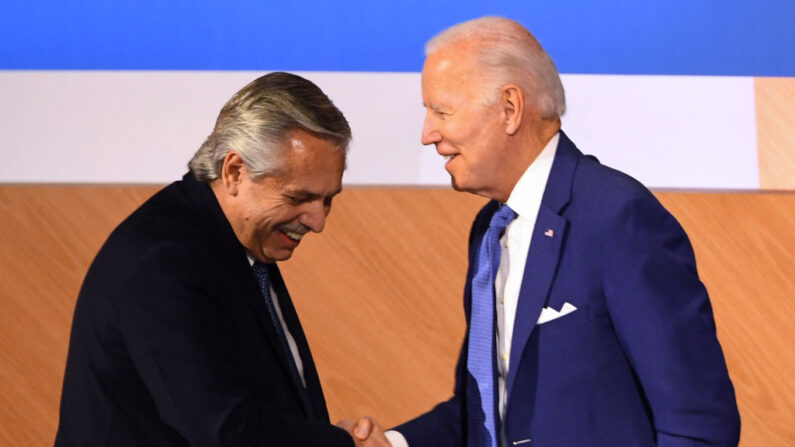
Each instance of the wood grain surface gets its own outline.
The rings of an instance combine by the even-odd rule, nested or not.
[[[795,193],[704,194],[657,194],[664,205],[679,219],[693,242],[700,275],[710,294],[720,339],[735,388],[742,419],[742,445],[750,447],[761,446],[795,446],[795,365],[795,224]]]
[[[159,188],[107,187],[0,186],[0,305],[3,309],[0,313],[0,446],[52,446],[58,421],[58,410],[73,310],[81,283],[90,263],[111,230],[135,208]]]
[[[757,129],[760,187],[764,189],[783,190],[795,190],[795,78],[755,78]]]
[[[333,419],[372,414],[388,427],[418,414],[451,394],[454,366],[464,329],[461,295],[466,265],[466,242],[471,220],[484,199],[441,189],[347,189],[336,201],[324,234],[306,237],[292,259],[280,264],[308,337],[318,368]],[[0,446],[51,445],[54,437],[72,313],[79,288],[91,260],[110,231],[158,188],[147,186],[0,186],[0,333]],[[743,420],[742,446],[795,446],[795,383],[790,379],[795,371],[795,257],[795,193],[668,193],[657,195],[681,222],[693,241],[701,275],[711,295],[720,337],[735,386]]]

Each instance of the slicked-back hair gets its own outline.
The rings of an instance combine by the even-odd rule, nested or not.
[[[484,103],[493,102],[500,88],[511,83],[516,84],[524,90],[530,101],[544,119],[553,119],[561,117],[565,112],[565,94],[560,77],[553,61],[530,32],[518,22],[503,17],[483,17],[455,25],[441,32],[426,43],[425,50],[426,56],[445,47],[464,41],[469,41],[475,44],[476,52],[474,56],[486,81],[484,88]]]
[[[330,142],[341,151],[347,153],[351,135],[350,126],[342,113],[314,83],[297,75],[281,72],[274,72],[256,79],[237,92],[224,106],[220,112],[213,131],[187,164],[196,180],[209,182],[220,177],[224,159],[230,151],[237,151],[252,174],[252,179],[257,180],[263,176],[276,173],[282,168],[284,142],[291,132],[298,130],[305,131]]]

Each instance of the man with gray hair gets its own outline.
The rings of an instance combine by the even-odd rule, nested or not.
[[[427,110],[422,135],[422,144],[433,144],[444,158],[455,189],[491,198],[474,220],[469,242],[469,267],[463,299],[468,328],[456,371],[455,395],[429,412],[386,433],[394,444],[415,447],[486,447],[529,445],[552,446],[729,446],[738,444],[740,422],[733,390],[716,333],[708,295],[697,274],[692,248],[682,228],[646,188],[630,177],[600,164],[594,157],[583,155],[560,129],[565,100],[559,75],[550,57],[522,25],[504,18],[483,18],[453,26],[428,42],[422,77],[422,99]],[[356,432],[373,429],[373,438],[384,437],[374,420],[363,419],[355,426]]]
[[[288,259],[307,232],[322,232],[333,198],[340,190],[351,131],[344,116],[318,87],[306,79],[288,73],[272,73],[255,80],[238,92],[221,110],[214,130],[189,163],[190,172],[149,199],[113,232],[96,257],[87,274],[76,305],[65,376],[56,446],[266,446],[279,445],[354,446],[354,441],[346,431],[331,424],[312,357],[296,313],[275,262]]]

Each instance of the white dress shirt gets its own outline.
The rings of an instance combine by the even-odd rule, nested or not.
[[[510,365],[509,363],[514,323],[525,266],[531,243],[531,238],[555,155],[560,133],[556,133],[546,145],[520,178],[514,187],[506,203],[518,214],[517,218],[510,222],[500,240],[501,248],[501,258],[495,281],[495,290],[497,325],[495,332],[498,360],[498,370],[499,416],[503,421],[508,401],[506,382]],[[394,447],[409,447],[405,437],[398,432],[392,430],[385,433]],[[535,324],[535,322],[523,322],[523,324]]]
[[[531,243],[531,238],[555,155],[560,133],[556,133],[518,181],[511,193],[506,204],[519,215],[509,224],[500,240],[501,248],[501,258],[495,282],[496,311],[497,321],[496,335],[498,358],[498,370],[499,414],[502,421],[508,402],[506,384],[508,373],[514,323],[525,266]]]
[[[279,298],[269,280],[269,286],[271,298],[279,320],[283,329],[290,350],[304,387],[306,386],[302,361],[296,343],[285,322],[279,304]],[[247,255],[250,265],[254,265],[255,260],[247,251]]]

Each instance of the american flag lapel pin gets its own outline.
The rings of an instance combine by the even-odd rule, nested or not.
[[[547,229],[544,233],[544,235],[551,238],[554,237],[554,231],[551,229]]]

